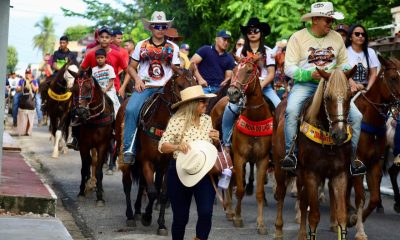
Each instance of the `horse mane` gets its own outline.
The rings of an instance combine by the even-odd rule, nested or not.
[[[314,95],[311,103],[309,107],[306,112],[305,119],[308,122],[312,125],[316,125],[318,121],[318,115],[324,96],[332,96],[341,97],[345,98],[349,88],[349,84],[347,78],[342,70],[334,69],[331,73],[329,80],[322,79],[319,83],[318,87]],[[325,84],[326,86],[324,90]]]

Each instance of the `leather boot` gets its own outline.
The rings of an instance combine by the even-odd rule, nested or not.
[[[350,172],[352,176],[365,175],[367,171],[367,169],[363,162],[358,159],[355,153],[353,153],[351,158],[350,171]]]
[[[73,137],[71,142],[67,143],[67,147],[70,149],[72,149],[76,151],[79,151],[79,145],[78,141],[76,137]]]
[[[297,165],[297,159],[295,155],[292,153],[290,153],[285,156],[285,157],[281,162],[281,168],[284,170],[295,170]]]

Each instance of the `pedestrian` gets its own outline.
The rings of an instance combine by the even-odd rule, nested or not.
[[[135,80],[135,91],[132,95],[126,107],[124,123],[123,152],[123,163],[134,163],[136,152],[135,147],[135,143],[139,114],[142,107],[146,100],[153,94],[161,91],[166,82],[172,77],[173,73],[171,66],[173,64],[179,67],[180,63],[178,55],[179,47],[174,43],[165,39],[165,33],[168,28],[172,26],[173,20],[167,20],[164,12],[160,11],[154,11],[150,20],[142,19],[144,27],[151,32],[151,37],[139,42],[136,46],[134,52],[131,57],[133,60],[130,64],[128,70],[130,74]],[[141,67],[138,69],[139,63]]]
[[[285,127],[284,125],[286,155],[281,164],[283,169],[294,170],[297,163],[296,148],[291,146],[296,143],[296,134],[298,131],[298,121],[301,109],[305,100],[312,96],[316,90],[321,77],[316,69],[317,67],[329,71],[335,67],[339,68],[343,68],[347,65],[348,59],[346,49],[341,37],[336,31],[331,30],[332,24],[335,20],[341,20],[345,18],[341,12],[335,12],[331,2],[318,2],[311,5],[311,12],[304,15],[301,18],[302,22],[311,21],[311,27],[300,30],[294,33],[289,40],[287,46],[285,60],[285,74],[294,79],[294,85],[289,94],[287,106],[285,114]],[[366,168],[362,162],[358,160],[356,154],[361,128],[362,115],[353,102],[351,102],[349,117],[353,132],[351,141],[353,150],[351,158],[351,163],[350,170],[352,175],[365,174]]]
[[[245,40],[244,45],[237,50],[236,55],[238,58],[253,57],[259,57],[259,59],[256,63],[261,71],[259,78],[260,83],[263,94],[271,100],[275,107],[280,103],[280,99],[272,87],[275,74],[275,60],[272,54],[272,49],[264,44],[264,39],[270,32],[270,28],[269,24],[260,21],[258,18],[254,17],[249,19],[246,26],[240,26],[242,34]],[[228,103],[225,108],[222,120],[222,126],[223,142],[226,149],[228,152],[230,149],[230,140],[233,124],[236,117],[239,113],[239,108],[238,104]]]
[[[11,73],[7,81],[9,85],[10,97],[14,98],[13,99],[12,111],[13,123],[13,127],[17,127],[17,123],[18,107],[19,101],[21,94],[20,92],[16,92],[16,90],[21,79],[14,73],[16,72],[11,72]],[[13,96],[12,97],[13,91],[15,91],[15,95]]]
[[[348,32],[345,44],[347,48],[348,58],[348,62],[350,67],[357,66],[357,71],[349,81],[352,93],[355,93],[361,90],[368,90],[372,86],[375,81],[377,77],[377,70],[380,64],[376,54],[373,49],[368,47],[368,35],[366,29],[361,25],[357,24],[351,26]]]
[[[219,141],[219,132],[212,128],[211,117],[205,114],[208,98],[215,97],[215,94],[205,94],[201,86],[197,85],[185,89],[181,91],[181,101],[173,105],[172,108],[178,108],[177,112],[172,116],[162,137],[159,142],[158,148],[161,153],[173,153],[173,158],[170,162],[167,174],[167,189],[173,214],[173,219],[171,231],[173,240],[183,240],[186,226],[188,222],[191,202],[193,195],[196,202],[198,217],[196,227],[196,235],[195,239],[208,239],[212,224],[212,216],[215,193],[210,176],[207,174],[214,165],[217,157],[217,150],[213,144]]]
[[[338,24],[335,29],[335,31],[339,33],[342,37],[344,43],[346,41],[347,35],[349,28],[349,26],[345,24]]]
[[[189,69],[190,65],[189,55],[190,49],[190,48],[189,44],[185,43],[184,43],[180,46],[180,50],[179,55],[181,64],[180,67],[182,68]]]
[[[206,45],[199,48],[191,59],[191,62],[195,63],[197,67],[194,74],[199,84],[203,86],[205,93],[216,93],[219,89],[227,84],[230,80],[232,76],[232,71],[235,65],[233,58],[227,51],[231,37],[231,33],[226,30],[222,30],[217,33],[215,40],[215,45]]]

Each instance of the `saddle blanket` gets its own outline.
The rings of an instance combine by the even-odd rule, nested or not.
[[[324,131],[318,128],[313,126],[310,124],[306,122],[302,122],[302,123],[300,127],[300,132],[302,132],[306,137],[315,142],[320,144],[327,145],[335,145],[333,141],[332,137],[329,132]],[[345,139],[345,143],[351,140],[352,135],[352,131],[349,125],[347,129],[348,136],[346,140]]]
[[[272,135],[273,131],[273,118],[271,117],[262,121],[252,121],[248,119],[244,116],[240,115],[237,121],[236,126],[239,131],[247,135],[252,136],[267,136]]]

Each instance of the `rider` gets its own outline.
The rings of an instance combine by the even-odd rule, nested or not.
[[[316,90],[321,77],[316,68],[318,67],[323,69],[329,71],[336,67],[343,68],[347,63],[347,52],[341,37],[336,31],[331,30],[332,23],[336,20],[344,19],[343,13],[334,11],[332,2],[318,2],[311,5],[311,13],[304,14],[301,18],[302,21],[312,21],[311,27],[303,29],[293,34],[288,42],[285,60],[285,72],[289,77],[293,78],[295,83],[289,95],[285,116],[285,139],[286,155],[281,164],[283,169],[292,170],[296,169],[297,160],[294,149],[296,142],[296,134],[298,130],[298,119],[304,101],[313,94]],[[352,175],[365,174],[366,168],[361,161],[356,159],[356,151],[360,134],[362,115],[353,102],[351,102],[349,118],[352,125],[353,133],[351,142],[353,150],[351,158],[351,162],[350,171]]]
[[[144,27],[152,33],[151,37],[138,43],[131,57],[133,59],[128,68],[129,73],[133,78],[135,82],[135,91],[132,95],[126,107],[125,118],[125,122],[123,150],[123,159],[124,163],[133,163],[136,152],[134,147],[140,111],[145,101],[153,94],[160,91],[165,84],[173,75],[171,64],[179,66],[180,62],[178,57],[179,47],[171,41],[165,39],[165,32],[172,24],[173,20],[167,20],[164,12],[160,11],[156,11],[152,13],[151,20],[142,19]],[[140,69],[137,68],[140,63]]]
[[[266,23],[260,22],[259,18],[251,18],[248,22],[246,26],[240,26],[243,35],[245,39],[244,45],[237,50],[236,55],[241,58],[248,57],[257,56],[261,57],[257,64],[261,70],[261,74],[259,78],[261,87],[265,96],[267,96],[273,103],[275,107],[280,103],[280,99],[272,88],[271,84],[273,81],[275,74],[275,60],[272,55],[271,48],[264,45],[264,39],[270,32],[270,26]],[[228,103],[225,108],[222,123],[223,141],[226,148],[230,146],[230,137],[233,124],[235,117],[239,110],[239,106],[232,103]]]
[[[339,24],[335,27],[335,31],[339,33],[341,35],[344,42],[346,41],[347,34],[349,29],[349,26],[345,24]]]
[[[215,40],[215,45],[210,46],[208,45],[203,46],[197,50],[197,51],[191,59],[191,62],[195,63],[199,67],[195,69],[194,74],[199,84],[202,85],[205,93],[214,93],[218,91],[221,87],[226,85],[231,78],[232,74],[232,70],[235,65],[233,57],[226,51],[229,45],[229,40],[231,37],[231,32],[224,30],[222,30],[217,33]]]
[[[52,60],[53,62],[52,67],[53,65],[54,72],[56,72],[60,70],[68,61],[68,59],[76,61],[76,55],[68,49],[68,44],[69,40],[67,36],[62,36],[59,41],[59,45],[60,45],[58,50],[54,52]]]

